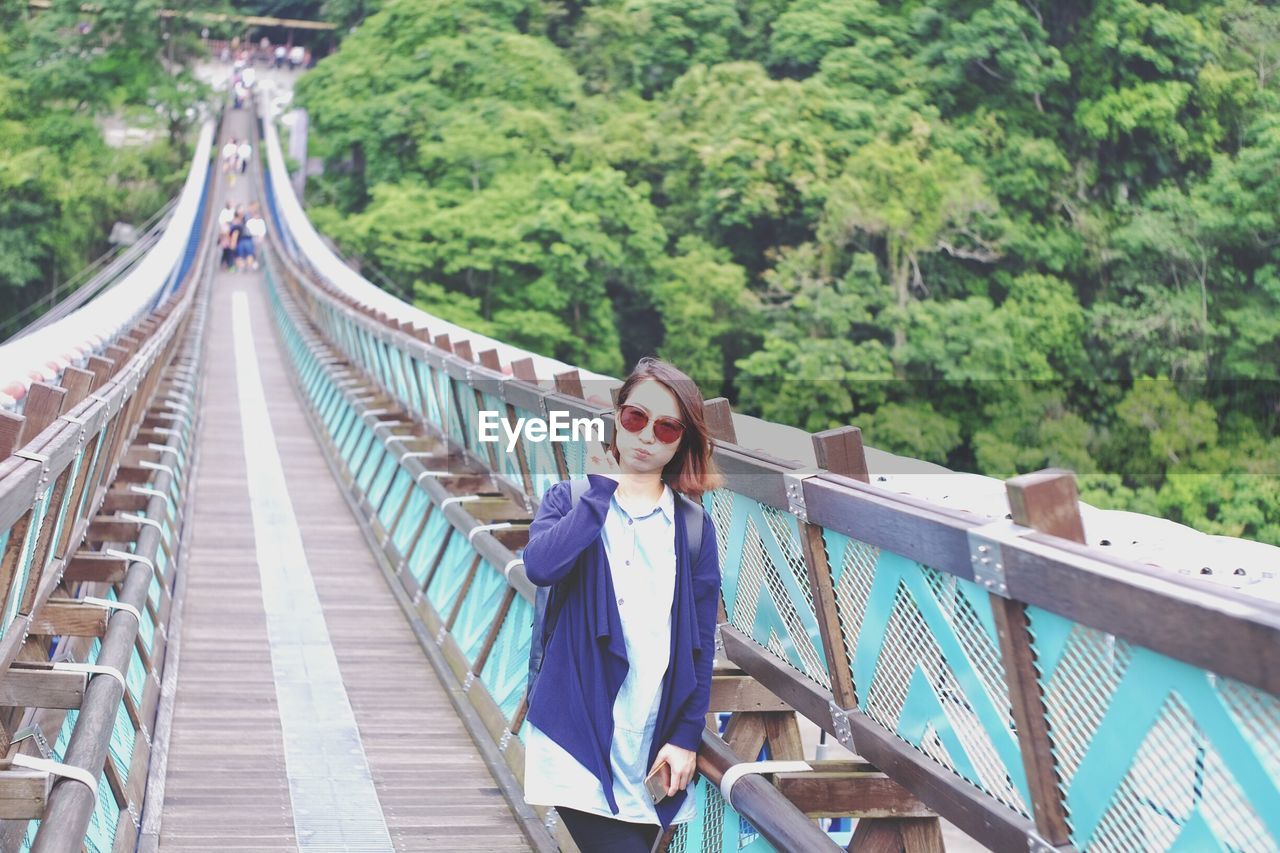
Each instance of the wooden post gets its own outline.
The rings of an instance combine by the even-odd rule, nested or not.
[[[991,594],[991,599],[1022,760],[1026,773],[1037,831],[1046,842],[1056,847],[1070,842],[1065,807],[1048,727],[1046,707],[1038,681],[1025,603]],[[1085,541],[1074,476],[1069,470],[1049,469],[1008,479],[1006,487],[1014,523],[1080,543]]]
[[[101,389],[114,373],[116,365],[111,359],[97,356],[90,356],[86,362],[86,368],[95,375],[94,390]]]
[[[860,428],[853,426],[846,426],[814,433],[813,438],[817,466],[828,471],[865,482],[870,482]]]
[[[555,387],[559,393],[581,399],[586,399],[579,371],[574,369],[554,375]]]
[[[528,357],[516,359],[511,362],[512,375],[518,380],[532,384],[539,384],[538,379],[532,358]]]
[[[6,459],[16,450],[22,448],[26,421],[24,416],[0,410],[0,461]]]
[[[61,382],[62,386],[67,389],[68,394],[65,403],[65,409],[70,410],[83,401],[94,386],[95,376],[92,372],[72,367],[68,367],[64,370]]]
[[[823,528],[807,522],[798,522],[800,538],[823,648],[831,683],[833,698],[838,706],[845,709],[856,707],[857,703],[843,630],[840,624],[832,574],[826,550]],[[854,477],[866,475],[866,464],[860,439],[860,431],[855,427],[846,427],[813,434],[812,440],[818,465],[837,474]]]
[[[478,355],[479,363],[488,369],[498,372],[502,372],[501,362],[496,349],[491,348],[480,352]]]
[[[720,443],[737,444],[736,431],[733,424],[731,407],[727,398],[718,397],[704,401],[704,414],[709,432],[714,439]]]
[[[29,389],[24,411],[27,421],[27,435],[31,438],[35,438],[61,414],[68,389],[41,383],[33,383]]]
[[[129,360],[130,353],[126,348],[116,345],[107,346],[104,351],[108,359],[112,361],[114,365],[113,372],[119,372]]]
[[[467,362],[475,362],[472,350],[471,342],[467,340],[456,341],[453,347],[454,353]]]

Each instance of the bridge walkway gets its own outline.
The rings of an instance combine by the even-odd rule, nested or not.
[[[172,734],[167,763],[161,850],[387,849],[529,849],[510,812],[383,578],[309,428],[276,340],[261,272],[218,272],[210,295],[205,403]],[[234,203],[257,197],[250,174],[225,191]],[[248,112],[231,119],[230,134],[248,136]],[[244,406],[259,386],[265,399],[265,412]]]

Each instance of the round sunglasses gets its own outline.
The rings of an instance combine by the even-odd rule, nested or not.
[[[617,409],[618,421],[623,428],[632,433],[640,433],[651,420],[649,413],[642,408],[629,404],[623,404]],[[666,417],[659,417],[653,420],[653,435],[659,441],[665,444],[670,444],[679,441],[683,434],[685,427],[683,423],[675,419]]]

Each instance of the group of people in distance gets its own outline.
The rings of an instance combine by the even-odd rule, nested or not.
[[[258,270],[255,242],[266,235],[266,224],[256,203],[249,204],[247,208],[227,202],[218,215],[219,245],[222,251],[221,262],[223,269],[241,272],[247,269]]]
[[[310,49],[299,44],[288,45],[280,44],[273,45],[265,35],[261,38],[256,48],[247,40],[242,43],[238,35],[222,46],[219,57],[223,63],[233,63],[236,71],[252,67],[255,63],[260,61],[265,65],[272,65],[279,70],[287,67],[291,70],[313,67],[314,61]]]
[[[224,145],[221,150],[222,172],[228,176],[229,184],[233,186],[235,182],[235,175],[246,172],[248,163],[253,151],[252,145],[246,140],[238,140],[232,136]]]

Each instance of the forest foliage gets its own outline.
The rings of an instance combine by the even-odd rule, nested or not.
[[[672,360],[738,410],[812,430],[856,423],[872,446],[998,477],[1060,465],[1080,473],[1085,498],[1100,506],[1156,513],[1211,532],[1280,541],[1280,9],[1274,3],[1008,0],[604,0],[388,0],[297,85],[327,174],[308,190],[313,219],[347,251],[375,265],[421,308],[490,335],[614,376],[649,351]]]
[[[30,10],[25,0],[0,0],[0,317],[26,322],[36,314],[23,311],[108,248],[107,238],[116,220],[139,224],[160,209],[181,184],[187,170],[185,134],[200,87],[180,65],[197,40],[162,25],[159,0],[95,0],[96,13],[82,11],[81,3],[56,0],[48,10]],[[145,145],[114,148],[105,143],[101,121],[108,117],[157,130],[158,140]]]

